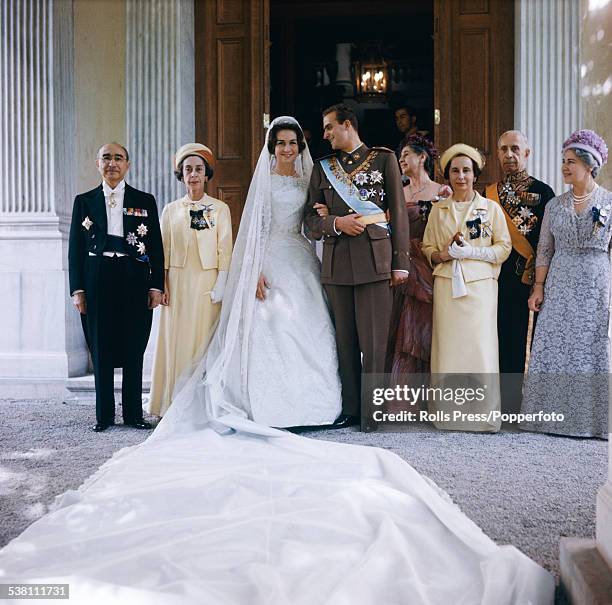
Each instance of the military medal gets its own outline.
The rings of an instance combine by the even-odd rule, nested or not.
[[[367,201],[369,198],[369,193],[367,189],[363,188],[358,191],[359,199],[362,201]]]

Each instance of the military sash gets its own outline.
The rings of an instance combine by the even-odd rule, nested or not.
[[[526,262],[524,271],[521,278],[521,282],[527,285],[532,285],[535,277],[535,253],[533,248],[525,236],[520,232],[501,202],[497,189],[497,184],[495,183],[488,186],[485,192],[485,196],[498,204],[502,208],[510,234],[513,248],[524,258]]]
[[[360,195],[359,190],[353,183],[351,178],[338,163],[335,157],[322,159],[320,163],[327,178],[334,189],[346,204],[355,212],[365,217],[379,215],[383,212],[381,208],[367,197]],[[374,223],[381,227],[388,228],[388,221]],[[341,171],[342,178],[337,175]]]

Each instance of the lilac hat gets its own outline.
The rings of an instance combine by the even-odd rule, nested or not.
[[[608,158],[608,148],[603,138],[593,131],[586,129],[582,129],[574,132],[563,144],[562,151],[569,149],[580,149],[588,152],[593,155],[600,167],[606,163]]]

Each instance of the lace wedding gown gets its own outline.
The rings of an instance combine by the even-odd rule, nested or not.
[[[267,425],[279,427],[331,424],[341,412],[341,389],[333,328],[319,278],[319,262],[309,243],[301,233],[302,218],[308,182],[304,179],[271,174],[271,214],[270,235],[263,261],[262,272],[270,286],[263,301],[258,301],[255,308],[248,368],[248,393],[253,421]]]

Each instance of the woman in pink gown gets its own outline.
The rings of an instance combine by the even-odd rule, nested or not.
[[[449,187],[433,181],[434,163],[438,156],[438,152],[431,141],[425,137],[416,134],[405,137],[399,160],[402,174],[410,180],[404,188],[404,194],[410,222],[411,248],[411,270],[409,279],[395,289],[393,309],[391,320],[387,362],[387,371],[391,373],[392,385],[406,382],[402,377],[408,374],[423,373],[428,374],[430,369],[431,339],[432,334],[433,284],[432,270],[421,250],[422,239],[432,205],[450,194]]]

